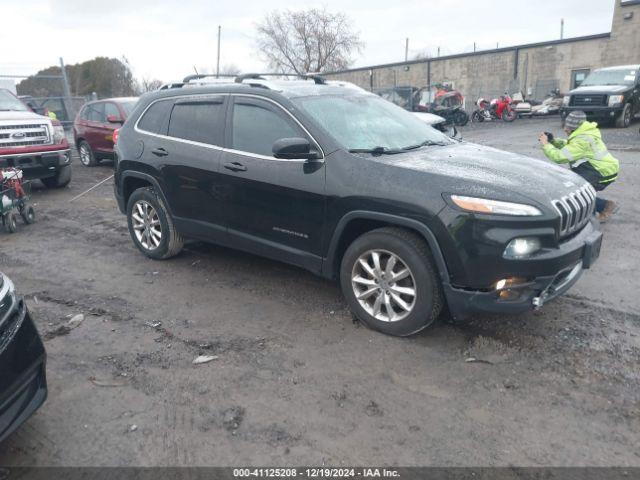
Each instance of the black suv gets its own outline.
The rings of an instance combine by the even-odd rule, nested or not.
[[[640,112],[640,65],[630,65],[604,68],[594,71],[582,82],[578,88],[571,91],[564,97],[564,102],[561,112],[563,120],[572,111],[578,110],[585,111],[587,118],[609,123],[615,123],[615,127],[624,128],[629,127],[634,116]]]
[[[553,164],[473,144],[453,140],[388,101],[349,84],[325,81],[320,77],[298,80],[270,80],[255,76],[243,76],[228,84],[195,87],[190,83],[145,95],[120,131],[116,146],[115,191],[120,210],[127,215],[131,238],[140,251],[151,258],[165,259],[178,254],[186,237],[209,241],[297,265],[330,279],[339,279],[345,297],[355,315],[370,327],[393,335],[409,335],[430,325],[446,306],[454,319],[476,312],[521,312],[535,308],[567,290],[598,256],[602,237],[592,220],[596,193],[581,177]]]

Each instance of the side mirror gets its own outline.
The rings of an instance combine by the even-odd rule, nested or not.
[[[124,122],[124,121],[121,117],[114,115],[108,115],[107,118],[107,122],[112,123],[116,123],[123,124]]]
[[[273,146],[272,151],[275,158],[284,159],[305,159],[309,160],[318,158],[318,152],[313,150],[312,149],[311,144],[307,139],[301,138],[284,138],[276,141]]]

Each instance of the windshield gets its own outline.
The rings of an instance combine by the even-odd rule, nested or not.
[[[8,91],[0,89],[0,111],[30,111],[21,101]]]
[[[603,70],[595,71],[588,76],[581,84],[580,86],[595,86],[618,85],[627,85],[631,86],[635,84],[637,71],[634,69],[618,69],[616,70]]]
[[[120,104],[123,109],[125,113],[125,116],[128,118],[135,107],[137,103],[137,101],[127,101],[129,102],[124,102],[120,103]]]
[[[446,135],[442,134],[408,112],[390,102],[372,94],[332,96],[328,95],[296,98],[293,102],[316,121],[346,150],[364,150],[389,151],[409,149],[429,144],[448,144],[453,143]]]

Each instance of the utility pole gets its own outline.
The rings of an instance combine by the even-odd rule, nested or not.
[[[440,45],[439,47],[438,45],[437,52],[437,57],[440,57],[441,49]]]
[[[405,62],[409,61],[408,60],[409,42],[409,38],[406,38],[405,51]]]
[[[561,24],[560,39],[563,39],[564,37],[564,18],[561,19]]]
[[[217,54],[217,59],[216,74],[216,78],[219,78],[220,64],[220,58],[221,38],[221,27],[219,24],[218,29],[218,33]]]
[[[473,47],[473,51],[476,52],[476,47],[477,49],[476,42],[474,42]]]
[[[76,113],[73,109],[73,103],[71,100],[71,93],[65,65],[62,57],[59,58],[60,62],[61,74],[63,85],[64,98],[63,102],[68,118],[74,118]]]

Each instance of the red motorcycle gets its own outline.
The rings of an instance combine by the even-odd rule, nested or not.
[[[509,95],[505,94],[496,99],[494,99],[490,102],[483,98],[481,98],[476,102],[477,108],[473,113],[471,117],[472,122],[480,122],[496,120],[501,120],[505,122],[512,122],[517,119],[519,113],[515,110],[513,101]]]

